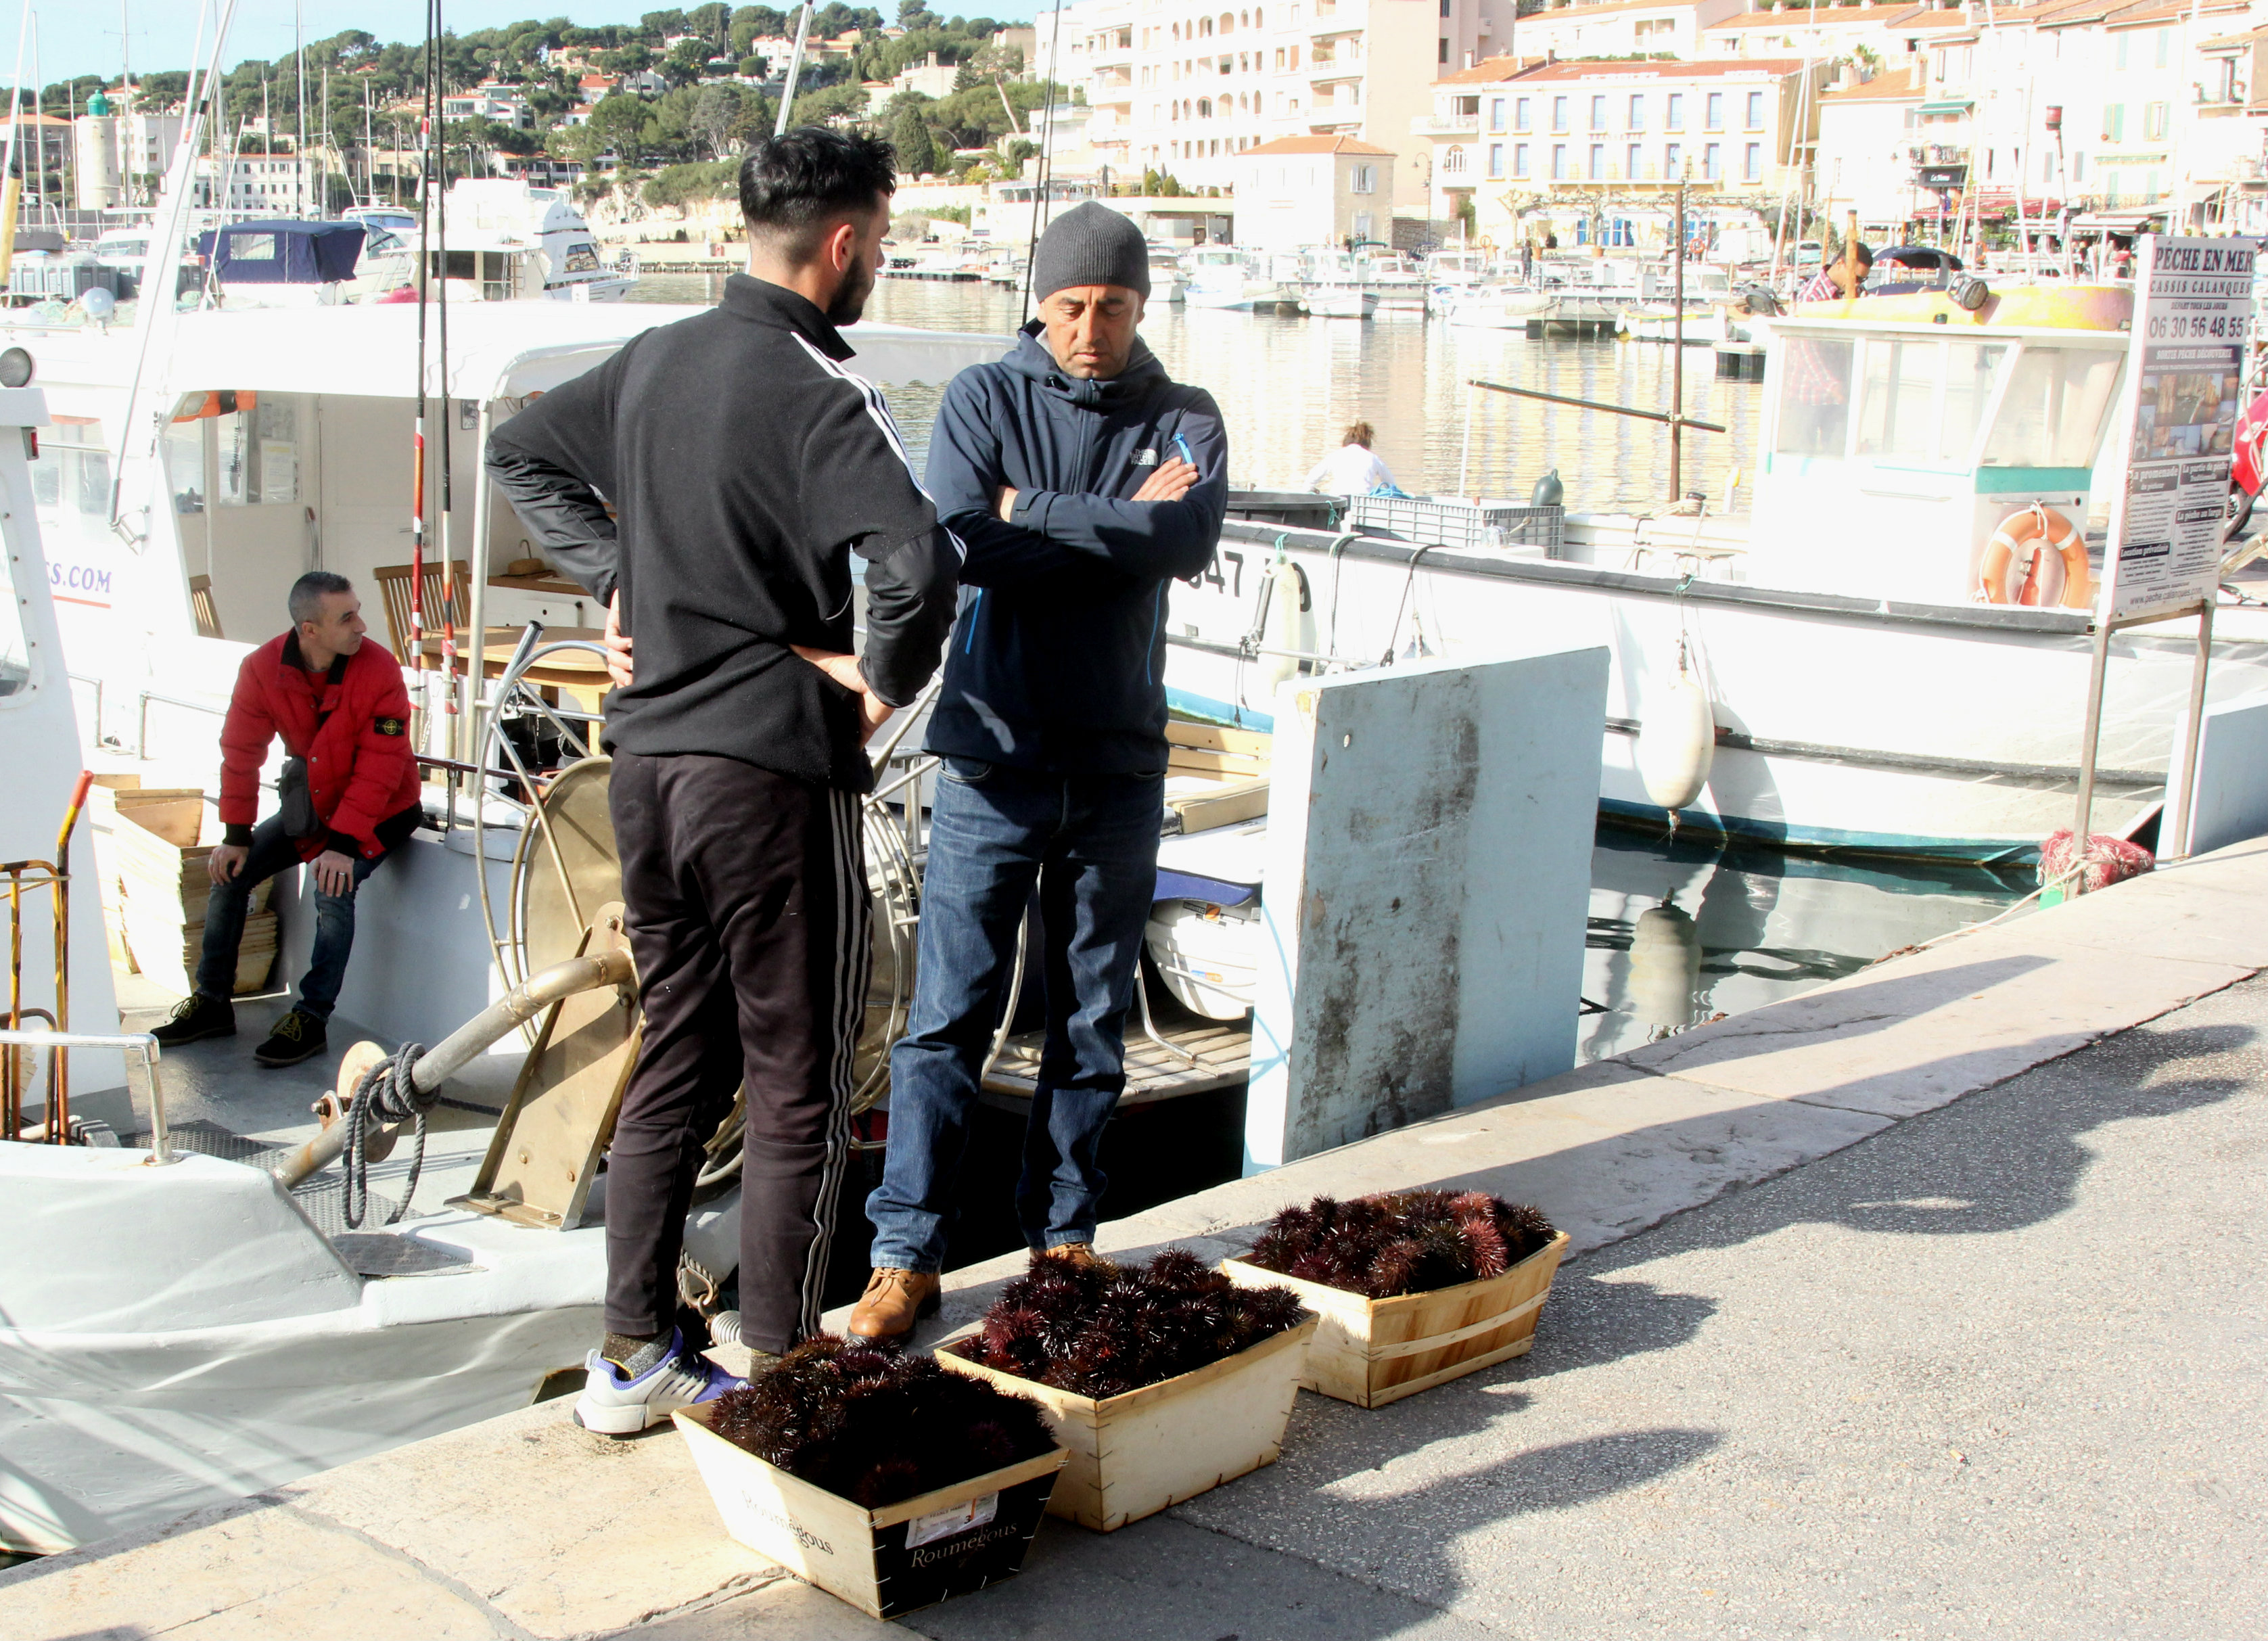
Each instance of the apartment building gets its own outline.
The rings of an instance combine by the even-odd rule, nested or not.
[[[1817,87],[1825,68],[1792,58],[1690,62],[1561,62],[1519,65],[1501,58],[1450,77],[1436,85],[1434,114],[1421,123],[1434,156],[1429,208],[1435,217],[1454,217],[1468,201],[1476,208],[1476,233],[1502,241],[1521,210],[1560,197],[1655,199],[1683,180],[1697,204],[1747,198],[1760,203],[1785,188],[1789,167],[1801,165],[1816,134]]]
[[[1236,239],[1240,245],[1269,251],[1344,243],[1346,239],[1384,240],[1391,230],[1395,152],[1350,136],[1309,135],[1276,139],[1244,151],[1236,160]]]
[[[1489,55],[1511,27],[1515,0],[1274,0],[1228,9],[1195,0],[1080,0],[1063,9],[1059,45],[1054,12],[1041,12],[1035,22],[1039,70],[1084,88],[1095,115],[1089,134],[1099,158],[1119,173],[1166,169],[1190,188],[1233,188],[1239,155],[1281,137],[1347,136],[1391,150],[1402,198],[1422,199],[1427,186],[1425,143],[1411,142],[1412,121],[1426,114],[1435,77]]]
[[[1690,60],[1713,55],[1703,44],[1710,26],[1746,11],[1746,0],[1598,0],[1589,4],[1565,4],[1522,14],[1506,37],[1497,39],[1495,46],[1507,55],[1595,58],[1666,55]]]

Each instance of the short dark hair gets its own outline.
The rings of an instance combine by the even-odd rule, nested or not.
[[[347,578],[328,570],[310,570],[294,581],[287,597],[287,607],[295,629],[301,622],[320,619],[322,615],[322,600],[326,596],[353,592],[352,584]]]
[[[1853,240],[1846,253],[1846,257],[1854,261],[1857,266],[1863,269],[1870,269],[1874,260],[1874,253],[1871,247],[1862,241]]]
[[[815,251],[820,232],[848,215],[870,213],[895,191],[895,155],[889,142],[879,136],[846,133],[815,125],[757,139],[742,159],[739,174],[740,203],[751,234],[787,241],[786,250],[793,260],[805,260]]]

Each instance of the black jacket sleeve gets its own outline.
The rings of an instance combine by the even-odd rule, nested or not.
[[[909,704],[937,670],[955,614],[963,548],[915,478],[899,434],[878,389],[854,378],[845,378],[808,425],[800,467],[806,547],[821,556],[849,548],[866,560],[866,635],[859,670],[874,693],[895,708]]]
[[[1001,455],[998,410],[987,401],[983,371],[970,370],[957,375],[943,396],[929,448],[926,486],[946,525],[963,543],[968,556],[960,579],[972,585],[990,587],[1014,585],[1094,562],[1035,530],[998,518],[993,498],[1006,482]]]
[[[1029,490],[1019,492],[1009,522],[1039,533],[1072,550],[1101,559],[1123,573],[1149,578],[1188,578],[1202,572],[1213,557],[1225,515],[1228,491],[1226,438],[1217,406],[1209,394],[1194,389],[1173,429],[1172,454],[1192,461],[1199,473],[1196,484],[1177,502],[1140,502],[1094,495]]]
[[[620,577],[616,527],[601,497],[615,492],[615,411],[616,391],[633,341],[597,367],[549,392],[491,430],[486,458],[486,469],[544,555],[604,605],[612,600]]]

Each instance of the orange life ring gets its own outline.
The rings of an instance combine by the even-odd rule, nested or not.
[[[2088,608],[2092,601],[2091,570],[2084,542],[2078,530],[2058,511],[2036,502],[2004,518],[1984,548],[1972,598],[1978,602]],[[2021,553],[2024,560],[2020,580],[2012,587],[2010,573]]]

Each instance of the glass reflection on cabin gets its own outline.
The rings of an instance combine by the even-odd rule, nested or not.
[[[0,700],[26,692],[30,681],[28,641],[20,619],[24,600],[17,595],[12,576],[18,557],[12,552],[0,552]]]
[[[1775,446],[1776,453],[1840,457],[1844,453],[1848,420],[1854,350],[1852,341],[1789,334],[1786,338]]]
[[[1985,467],[2086,468],[2093,464],[2119,375],[2123,351],[2072,349],[2029,345],[2016,363],[2004,401],[1982,457]]]

